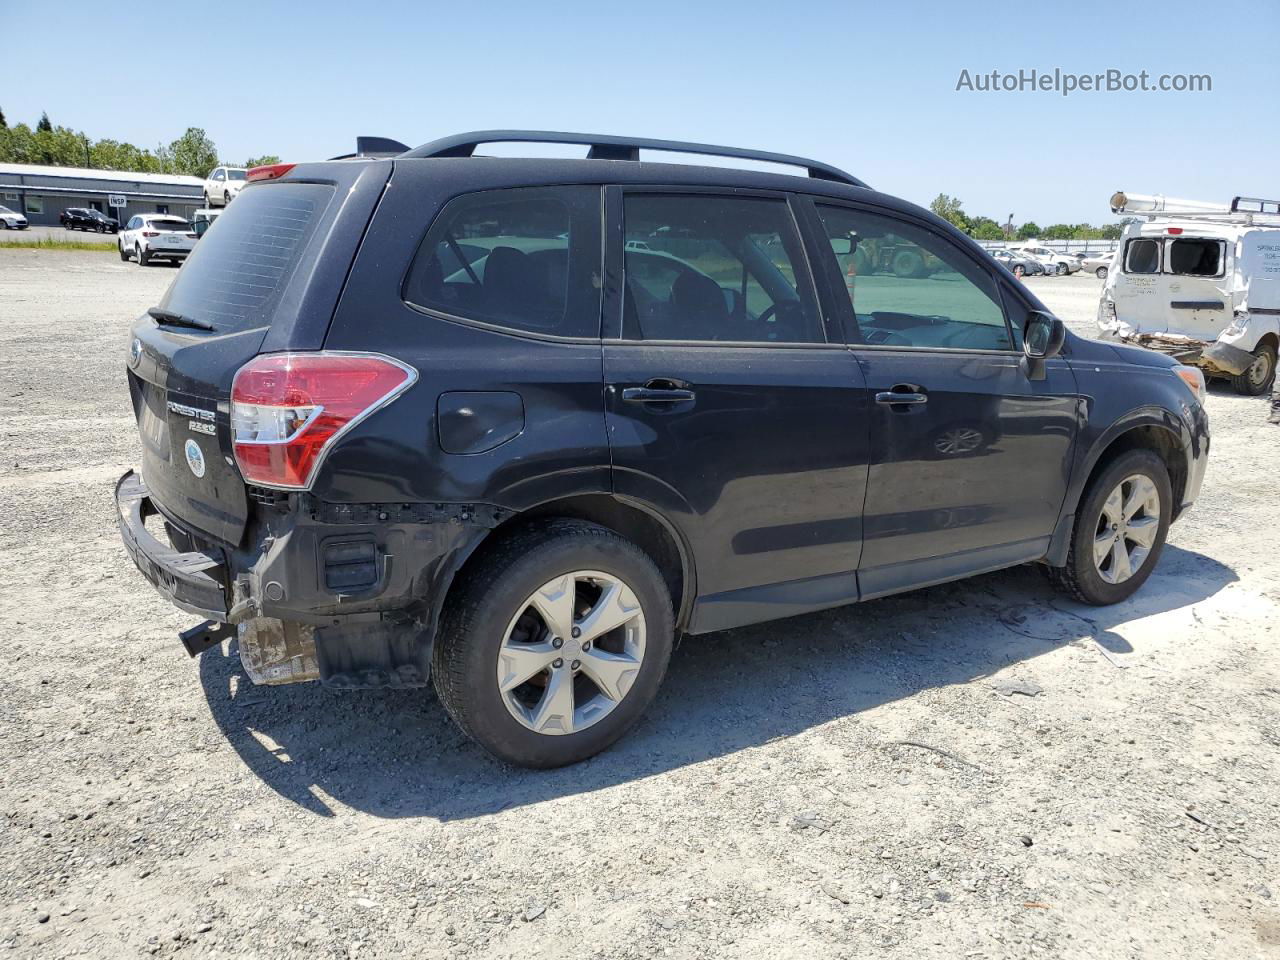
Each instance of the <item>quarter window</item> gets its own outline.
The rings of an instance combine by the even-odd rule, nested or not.
[[[1215,239],[1191,238],[1177,238],[1169,241],[1167,252],[1168,264],[1167,269],[1169,273],[1183,275],[1209,277],[1218,276],[1222,271],[1224,241]]]
[[[522,332],[571,337],[599,337],[600,274],[599,189],[582,186],[488,191],[451,200],[430,228],[405,279],[403,297],[410,304],[461,318],[493,324]]]
[[[623,337],[635,340],[674,340],[708,342],[815,343],[824,339],[790,211],[784,201],[692,195],[631,194],[624,199],[625,237],[625,274]]]
[[[1130,240],[1126,246],[1125,267],[1125,272],[1132,274],[1155,274],[1160,272],[1160,241],[1155,239],[1140,238]]]
[[[993,276],[943,238],[919,225],[850,208],[819,206],[819,211],[853,308],[855,326],[849,333],[849,342],[900,347],[1011,350],[1013,343]]]

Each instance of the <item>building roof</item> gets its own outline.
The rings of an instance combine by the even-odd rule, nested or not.
[[[204,181],[200,178],[180,175],[147,173],[132,171],[117,171],[72,167],[7,163],[0,163],[0,174],[97,180],[173,186],[203,187]]]

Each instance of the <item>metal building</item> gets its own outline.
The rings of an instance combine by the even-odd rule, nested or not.
[[[71,206],[96,209],[115,217],[123,224],[131,216],[142,213],[167,213],[190,218],[194,211],[203,207],[203,180],[190,176],[102,170],[68,167],[0,163],[0,204],[25,214],[32,225],[56,225],[63,210]],[[125,201],[123,207],[111,207],[112,198]]]

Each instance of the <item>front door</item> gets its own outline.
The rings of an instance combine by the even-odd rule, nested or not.
[[[1065,495],[1080,403],[1069,366],[1061,358],[1047,361],[1045,379],[1031,380],[1020,353],[1021,316],[1011,325],[999,282],[989,266],[927,224],[887,211],[821,204],[816,209],[833,246],[844,242],[849,264],[843,271],[849,296],[848,338],[864,372],[871,400],[871,460],[864,518],[864,543],[858,580],[866,598],[1042,557],[1056,525]]]
[[[696,561],[697,600],[689,630],[700,633],[856,600],[856,571],[862,537],[861,512],[867,472],[868,408],[860,371],[843,344],[828,341],[789,202],[781,197],[614,189],[609,193],[610,277],[616,278],[610,322],[621,336],[605,342],[606,414],[617,495],[654,506],[678,526]]]

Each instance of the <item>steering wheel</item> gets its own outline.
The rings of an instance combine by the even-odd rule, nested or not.
[[[757,323],[765,323],[769,321],[769,319],[775,315],[777,308],[777,304],[772,304],[755,318]]]

